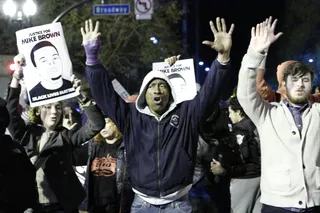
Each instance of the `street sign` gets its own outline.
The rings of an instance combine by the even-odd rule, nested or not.
[[[136,19],[139,20],[150,19],[152,18],[153,8],[153,0],[134,0],[135,11]]]
[[[136,20],[148,20],[152,19],[152,14],[140,14],[142,15],[138,14],[140,15],[136,15]]]
[[[137,15],[152,14],[153,12],[153,1],[151,0],[135,0],[135,14]]]
[[[93,15],[126,15],[130,14],[130,4],[101,4],[99,5],[94,5],[93,8]]]

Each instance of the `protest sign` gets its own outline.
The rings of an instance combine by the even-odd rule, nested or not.
[[[197,93],[195,77],[193,59],[186,59],[184,60],[179,60],[177,61],[171,66],[166,62],[153,63],[153,71],[160,71],[165,73],[169,78],[174,90],[175,94],[176,94],[177,102],[178,103],[188,100],[192,100],[195,96]]]
[[[16,32],[17,44],[19,53],[23,54],[26,60],[25,66],[23,69],[25,83],[28,93],[31,108],[32,107],[47,104],[74,97],[78,95],[74,88],[72,88],[72,84],[70,80],[72,73],[72,65],[65,40],[61,23],[55,23],[24,29]]]
[[[117,79],[113,79],[115,80],[112,80],[112,84],[114,89],[117,93],[123,100],[127,100],[130,96],[130,95],[120,83]]]

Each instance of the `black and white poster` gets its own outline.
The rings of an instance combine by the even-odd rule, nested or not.
[[[31,107],[34,107],[59,101],[74,97],[78,95],[73,87],[70,80],[72,73],[72,65],[65,40],[61,23],[55,23],[24,29],[16,32],[17,44],[19,53],[23,54],[26,60],[25,68],[23,68],[25,84],[27,89]]]
[[[153,63],[153,71],[159,71],[163,72],[168,76],[171,83],[175,92],[177,100],[177,104],[178,103],[188,100],[192,100],[195,96],[197,93],[196,80],[195,82],[194,64],[193,59],[186,59],[184,60],[179,60],[177,61],[171,66],[166,62]]]

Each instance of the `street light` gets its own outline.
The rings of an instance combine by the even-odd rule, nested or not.
[[[37,11],[37,7],[35,3],[34,4],[33,0],[27,0],[25,4],[23,6],[23,11],[26,16],[31,16],[35,15],[36,11]]]
[[[7,0],[3,5],[3,11],[5,15],[10,17],[11,20],[16,21],[22,25],[24,15],[27,19],[27,22],[30,26],[30,16],[34,16],[37,11],[37,6],[34,2],[33,0],[26,0],[24,4],[22,5],[17,5],[17,3],[13,0]]]
[[[16,3],[12,1],[14,0],[7,0],[3,5],[3,11],[5,15],[12,17],[15,15],[17,8],[16,4],[14,4]]]

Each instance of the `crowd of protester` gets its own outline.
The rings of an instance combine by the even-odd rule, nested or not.
[[[86,82],[80,81],[76,76],[72,77],[73,87],[80,92],[81,98],[47,104],[37,107],[29,107],[23,80],[24,55],[19,54],[14,59],[16,67],[9,86],[6,100],[0,98],[0,213],[60,213],[88,212],[93,213],[151,213],[155,212],[174,213],[276,213],[301,212],[320,213],[320,133],[319,129],[320,111],[320,95],[316,93],[311,95],[314,73],[306,64],[296,61],[286,61],[278,66],[277,75],[279,89],[274,93],[263,78],[269,48],[283,33],[274,34],[277,21],[270,17],[252,28],[250,44],[241,64],[238,85],[227,101],[221,100],[221,96],[228,84],[231,68],[230,54],[234,24],[228,30],[224,19],[217,18],[215,23],[209,22],[215,40],[202,42],[217,52],[217,58],[213,61],[205,82],[192,100],[177,103],[175,91],[168,77],[163,72],[151,71],[144,77],[139,94],[124,101],[114,90],[111,77],[99,58],[101,42],[98,22],[86,21],[81,31],[86,59]],[[170,65],[174,64],[180,57],[173,56],[165,59]]]

